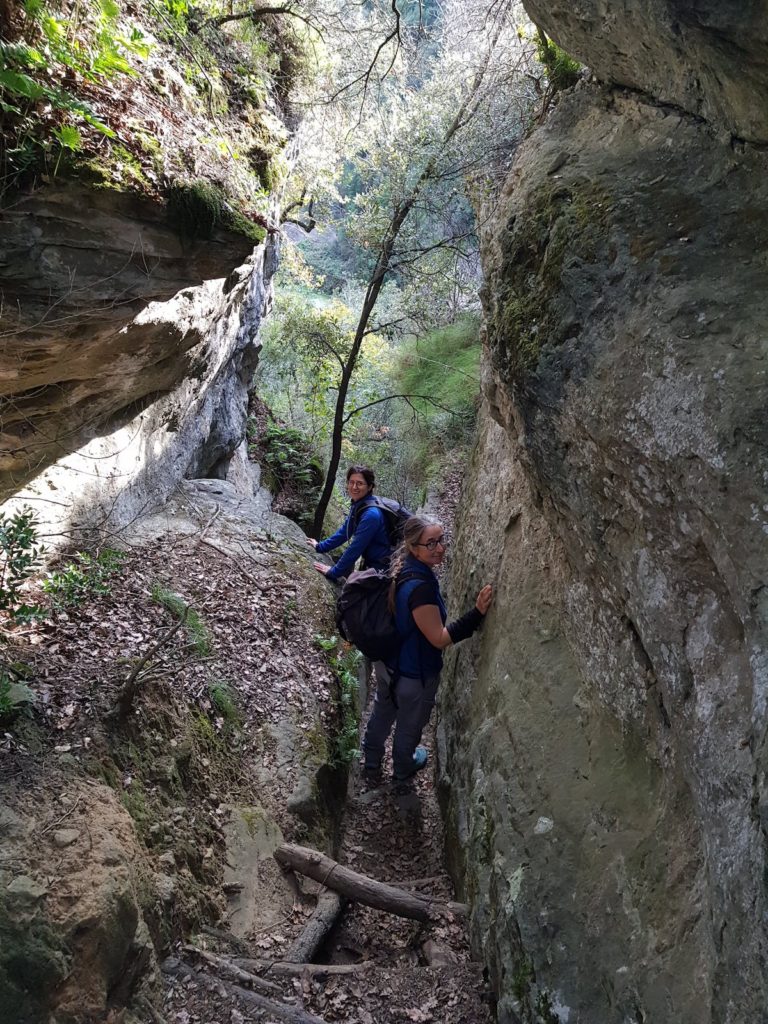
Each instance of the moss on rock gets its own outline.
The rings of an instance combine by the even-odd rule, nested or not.
[[[573,264],[597,262],[605,246],[610,220],[611,200],[603,188],[589,180],[576,180],[565,186],[547,181],[534,191],[526,210],[510,220],[502,249],[505,275],[495,316],[488,327],[496,336],[496,358],[506,363],[504,370],[514,376],[521,376],[535,368],[544,347],[560,345],[575,328],[574,318],[567,307],[561,283],[563,271]]]
[[[249,220],[230,206],[224,193],[219,187],[204,179],[196,179],[189,182],[177,181],[171,187],[168,199],[168,221],[181,238],[190,241],[210,239],[217,228],[231,231],[251,239],[255,245],[261,243],[266,237],[265,229]]]

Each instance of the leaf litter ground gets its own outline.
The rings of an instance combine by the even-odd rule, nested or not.
[[[173,851],[180,882],[172,916],[155,934],[169,937],[159,953],[175,953],[201,969],[179,943],[192,930],[195,943],[231,958],[237,954],[279,961],[310,916],[317,885],[300,879],[295,898],[279,924],[234,942],[204,933],[206,924],[227,931],[227,898],[223,878],[224,819],[231,804],[257,800],[278,823],[286,840],[308,843],[307,828],[286,811],[287,799],[315,743],[314,727],[333,728],[335,680],[313,637],[329,629],[327,583],[283,560],[279,546],[266,541],[260,563],[226,557],[198,539],[181,536],[130,551],[109,595],[87,602],[15,641],[12,654],[23,663],[40,701],[35,722],[5,736],[0,770],[7,789],[52,790],[69,825],[78,826],[78,808],[65,798],[67,772],[107,777],[134,816],[145,855],[151,863]],[[471,962],[464,919],[440,916],[423,925],[350,903],[324,948],[322,959],[329,964],[373,964],[354,973],[275,978],[287,1000],[328,1022],[483,1024],[492,1020],[481,964]],[[447,900],[454,896],[442,862],[443,836],[431,770],[424,771],[406,790],[385,783],[372,789],[353,768],[338,861],[374,878]],[[127,730],[171,754],[186,739],[180,722],[192,714],[201,723],[184,796],[153,763],[147,767],[133,742],[116,749],[105,719],[130,668],[174,621],[167,609],[150,598],[158,584],[179,594],[201,614],[212,639],[210,654],[194,653],[189,636],[181,629],[150,664]],[[161,1011],[147,1010],[147,1023],[220,1024],[277,1019],[255,1008],[221,977],[166,978]],[[230,688],[242,719],[238,726],[226,720],[212,698],[212,684]],[[16,871],[45,870],[46,850],[14,851]],[[286,750],[275,738],[288,710],[301,739]],[[131,799],[137,787],[142,800]]]

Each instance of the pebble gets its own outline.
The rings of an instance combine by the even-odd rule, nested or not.
[[[54,844],[57,848],[62,849],[72,845],[77,841],[80,836],[80,832],[76,829],[61,829],[54,832],[53,837]]]

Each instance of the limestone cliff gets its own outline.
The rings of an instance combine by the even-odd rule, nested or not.
[[[613,76],[645,90],[642,94],[599,83],[578,85],[520,150],[484,245],[488,355],[485,388],[487,410],[467,494],[452,575],[455,602],[462,605],[485,578],[495,578],[499,595],[481,640],[449,659],[442,700],[443,792],[453,829],[456,864],[473,899],[476,942],[490,961],[499,995],[499,1020],[594,1022],[655,1021],[722,1024],[764,1019],[768,996],[765,983],[766,760],[768,457],[766,422],[766,153],[733,137],[762,132],[751,69],[736,92],[711,88],[707,74],[698,76],[699,101],[683,111],[689,94],[660,89],[665,33],[651,14],[632,42],[615,30],[619,5],[585,3],[567,14],[548,4],[546,30],[608,78],[607,36],[626,49],[635,72]],[[677,36],[675,76],[694,76],[703,58],[685,33]],[[706,57],[713,75],[729,76],[714,47]],[[594,21],[601,28],[589,38],[580,29]],[[729,31],[743,29],[735,13]]]
[[[9,144],[24,129],[32,166],[15,166],[10,148],[4,158],[10,170],[0,186],[0,501],[14,494],[16,504],[32,503],[46,526],[77,538],[90,527],[119,528],[148,506],[163,500],[183,476],[222,475],[244,437],[247,390],[257,360],[259,324],[270,302],[270,281],[278,263],[279,235],[271,223],[287,168],[289,74],[273,89],[268,69],[277,57],[264,42],[254,50],[222,28],[190,22],[190,41],[169,29],[153,6],[140,4],[108,16],[123,19],[110,29],[121,38],[143,33],[152,44],[128,55],[133,65],[120,79],[80,78],[67,63],[46,68],[71,111],[87,101],[91,119],[69,130],[77,135],[76,152],[62,149],[54,164],[49,158],[63,110],[37,105],[22,123],[16,106],[3,105],[0,124]],[[32,13],[12,27],[25,43],[34,43],[42,31]],[[189,66],[190,56],[205,61],[205,75]],[[271,50],[280,50],[280,38],[270,29]]]

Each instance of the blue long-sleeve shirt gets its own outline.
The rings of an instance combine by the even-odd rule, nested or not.
[[[364,507],[353,533],[352,525],[358,513],[359,505],[365,505],[366,497],[351,503],[350,511],[339,529],[330,537],[319,542],[316,547],[317,553],[324,553],[336,549],[349,540],[349,545],[338,561],[327,573],[327,578],[333,580],[348,575],[358,558],[362,556],[365,561],[366,567],[384,570],[388,569],[392,550],[385,524],[384,513],[375,506]]]

